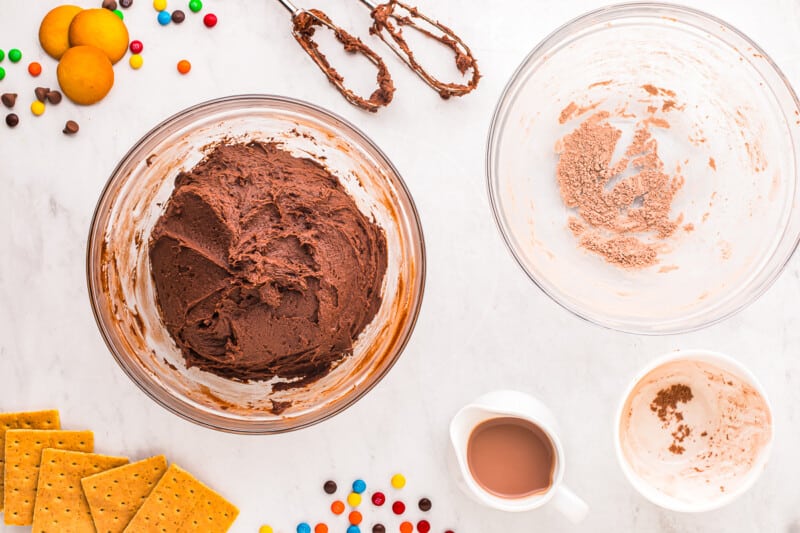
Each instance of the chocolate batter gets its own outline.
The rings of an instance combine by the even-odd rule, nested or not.
[[[295,157],[274,143],[220,145],[190,172],[179,174],[166,209],[153,230],[149,249],[152,273],[162,319],[183,354],[187,365],[237,380],[268,380],[276,376],[292,382],[278,384],[278,389],[303,385],[326,375],[335,364],[351,353],[355,340],[373,319],[381,304],[381,289],[387,265],[386,239],[382,229],[361,212],[335,176],[314,160]]]

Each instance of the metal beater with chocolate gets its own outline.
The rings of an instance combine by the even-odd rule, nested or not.
[[[316,9],[306,10],[297,7],[289,0],[278,0],[292,15],[293,29],[292,34],[296,40],[348,102],[371,112],[376,112],[380,107],[388,105],[392,100],[395,88],[387,67],[381,57],[359,39],[334,24],[326,14]],[[343,44],[345,51],[352,53],[360,53],[376,66],[378,71],[376,80],[379,87],[367,98],[358,95],[344,85],[344,78],[329,62],[326,56],[319,50],[319,46],[313,39],[315,31],[318,26],[326,27],[331,30],[338,41]]]
[[[446,99],[452,96],[464,96],[476,88],[481,77],[476,60],[468,46],[447,26],[423,14],[416,8],[395,0],[391,0],[382,4],[376,4],[370,0],[359,0],[370,9],[374,21],[369,33],[377,36],[427,84],[439,93],[441,97]],[[464,75],[472,69],[472,76],[466,84],[442,82],[424,69],[409,46],[403,34],[403,27],[414,29],[425,36],[439,42],[453,50],[457,69]]]
[[[476,60],[468,46],[448,27],[422,13],[416,8],[394,0],[379,5],[369,0],[358,0],[370,8],[373,22],[369,33],[377,36],[410,68],[427,84],[446,99],[452,96],[463,96],[476,88],[481,77]],[[278,0],[292,15],[294,37],[301,46],[323,72],[329,80],[349,102],[372,113],[392,102],[395,88],[387,67],[382,58],[359,39],[334,24],[326,14],[316,9],[305,10],[297,7],[289,0]],[[313,38],[317,27],[325,27],[331,30],[338,41],[343,44],[346,51],[361,54],[374,64],[378,70],[377,79],[378,88],[367,98],[358,95],[344,85],[344,78],[330,63]],[[464,75],[472,69],[472,77],[465,83],[443,82],[432,75],[418,62],[415,54],[410,48],[403,34],[403,28],[411,28],[453,50],[457,69]]]

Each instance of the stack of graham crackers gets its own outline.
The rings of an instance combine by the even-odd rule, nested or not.
[[[168,467],[164,456],[156,456],[130,464],[128,458],[93,454],[94,440],[92,431],[61,431],[58,410],[0,414],[0,511],[4,511],[5,525],[33,525],[32,533],[144,533],[227,532],[239,513],[237,508],[175,464]]]

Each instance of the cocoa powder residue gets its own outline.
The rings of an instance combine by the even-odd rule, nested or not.
[[[668,449],[671,453],[679,455],[684,453],[685,449],[681,444],[691,433],[691,429],[687,424],[683,423],[684,417],[683,413],[678,410],[678,404],[683,403],[687,403],[693,399],[693,394],[691,389],[688,385],[682,384],[674,384],[669,387],[658,391],[655,398],[650,402],[650,408],[663,423],[665,428],[677,423],[677,427],[671,433],[673,440]]]
[[[613,161],[613,154],[623,132],[609,123],[610,114],[606,111],[600,111],[587,118],[576,130],[562,138],[558,149],[560,156],[557,168],[557,179],[562,199],[567,207],[577,209],[577,216],[569,217],[568,226],[579,242],[580,246],[603,257],[609,263],[626,268],[644,268],[656,264],[665,240],[674,233],[682,221],[682,214],[672,220],[670,214],[672,200],[685,181],[680,174],[670,175],[665,172],[663,163],[659,155],[657,142],[650,132],[651,127],[668,128],[669,124],[665,119],[650,117],[639,122],[632,141],[619,161]],[[576,111],[567,107],[567,115],[571,115]],[[627,170],[635,173],[622,176]],[[653,88],[657,92],[666,90]]]

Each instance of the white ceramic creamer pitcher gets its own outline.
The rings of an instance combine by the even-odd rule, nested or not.
[[[457,413],[450,423],[450,436],[460,477],[460,486],[472,499],[484,505],[495,509],[512,512],[526,511],[538,508],[549,502],[570,520],[577,523],[584,519],[588,511],[588,505],[563,484],[564,466],[564,453],[557,431],[557,424],[551,411],[537,399],[527,394],[516,391],[500,390],[482,395]],[[555,463],[552,483],[546,491],[519,498],[501,497],[485,490],[472,476],[468,462],[468,444],[473,430],[483,422],[501,417],[513,417],[536,424],[549,438],[555,451]]]

